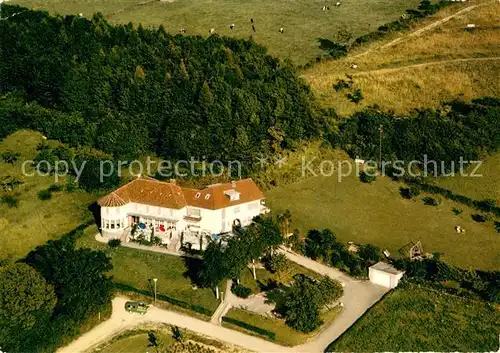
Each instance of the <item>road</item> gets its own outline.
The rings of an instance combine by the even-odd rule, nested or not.
[[[288,259],[322,275],[326,275],[341,282],[344,287],[344,296],[341,300],[345,308],[334,321],[320,332],[315,338],[304,344],[291,348],[281,346],[265,340],[236,331],[228,329],[214,323],[204,321],[185,315],[170,311],[151,307],[145,316],[126,312],[124,308],[126,298],[118,297],[112,300],[113,309],[111,318],[80,337],[69,345],[61,349],[56,353],[72,353],[85,352],[101,343],[109,340],[120,333],[145,323],[164,323],[178,326],[203,335],[209,336],[215,339],[256,352],[277,353],[296,352],[319,353],[324,351],[330,343],[336,339],[346,330],[386,293],[388,289],[375,285],[370,282],[355,280],[336,269],[323,265],[303,256],[298,255],[283,248],[281,251],[286,254]]]

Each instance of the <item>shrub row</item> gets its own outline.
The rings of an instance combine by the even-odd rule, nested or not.
[[[274,332],[254,326],[238,320],[232,318],[226,317],[222,317],[222,321],[235,325],[267,337],[272,340],[275,340],[276,336]]]
[[[199,313],[206,316],[211,317],[212,311],[200,306],[190,304],[185,302],[168,296],[163,294],[157,294],[157,298],[161,300],[165,301],[173,305]],[[147,290],[142,290],[126,284],[115,282],[114,285],[117,290],[128,292],[131,292],[151,297],[155,296],[151,291]]]
[[[438,186],[425,183],[418,179],[409,178],[404,180],[406,184],[413,185],[417,185],[423,191],[428,193],[437,194],[441,195],[446,198],[484,212],[491,212],[500,218],[500,207],[496,206],[495,200],[491,199],[479,200],[475,200],[466,196],[461,195],[453,193],[452,191]]]

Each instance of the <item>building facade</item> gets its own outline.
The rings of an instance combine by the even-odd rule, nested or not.
[[[231,232],[234,226],[244,227],[250,224],[254,217],[269,211],[264,204],[264,194],[251,178],[223,184],[213,184],[201,190],[181,187],[173,181],[167,183],[150,178],[138,178],[112,192],[99,200],[101,219],[101,232],[104,238],[108,239],[117,238],[126,241],[144,237],[148,240],[155,238],[173,250],[178,250],[181,245],[188,246],[194,249],[200,249],[205,247],[211,237],[223,233]]]

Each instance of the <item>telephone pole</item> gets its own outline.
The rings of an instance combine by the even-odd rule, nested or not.
[[[378,166],[381,171],[382,165],[382,142],[383,130],[383,126],[381,123],[379,126],[379,164]]]

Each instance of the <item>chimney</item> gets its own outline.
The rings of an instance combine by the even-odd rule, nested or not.
[[[170,179],[170,183],[176,185],[176,179]]]
[[[236,181],[231,181],[232,188],[235,189],[236,187]]]

